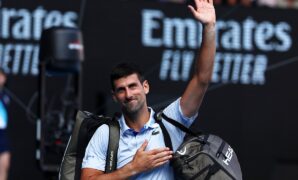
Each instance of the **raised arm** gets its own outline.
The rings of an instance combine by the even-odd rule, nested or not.
[[[216,19],[215,10],[213,4],[213,0],[195,0],[196,7],[188,6],[194,17],[203,24],[203,34],[202,43],[197,56],[195,63],[194,74],[182,96],[181,101],[181,107],[184,114],[188,117],[195,115],[198,110],[200,106],[211,79],[213,68],[215,53],[216,49],[215,40],[215,29]]]

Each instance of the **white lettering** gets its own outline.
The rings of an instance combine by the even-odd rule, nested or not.
[[[264,55],[257,55],[255,59],[255,62],[252,74],[252,80],[253,84],[265,84],[265,73],[267,66],[267,61],[268,61],[266,56]]]
[[[292,45],[291,35],[290,37],[291,27],[287,22],[274,23],[267,21],[256,22],[252,17],[248,17],[242,21],[228,20],[217,20],[217,30],[216,45],[219,50],[239,50],[254,51],[258,50],[267,52],[272,51],[284,52],[290,49]],[[160,10],[146,9],[142,11],[142,44],[147,47],[154,47],[177,48],[181,49],[186,48],[196,49],[200,46],[202,38],[201,36],[202,32],[202,25],[194,19],[186,18],[168,17]]]
[[[2,29],[1,33],[1,37],[4,38],[9,38],[10,34],[10,19],[15,16],[16,16],[16,10],[14,9],[10,9],[2,8],[1,14],[2,13],[0,17],[2,16],[2,24],[1,29]]]
[[[56,10],[50,11],[45,11],[42,7],[38,7],[32,12],[26,9],[19,9],[19,10],[12,8],[10,9],[6,8],[2,8],[0,12],[1,14],[0,18],[1,18],[0,22],[2,22],[1,27],[1,31],[0,36],[2,39],[6,39],[13,38],[19,40],[31,40],[29,39],[39,40],[41,33],[42,29],[51,27],[55,26],[59,26],[76,27],[77,13],[70,11],[64,13]]]
[[[251,71],[252,67],[251,68],[253,59],[254,58],[252,54],[248,54],[243,57],[242,72],[240,78],[241,83],[244,84],[250,84],[251,82],[251,77],[250,79],[251,73],[250,75]]]
[[[157,10],[143,10],[142,13],[142,19],[143,17],[142,26],[142,42],[144,46],[155,47],[160,47],[162,44],[162,40],[159,38],[153,38],[154,30],[158,30],[160,28],[160,24],[156,21],[155,22],[154,18],[159,18],[159,19],[163,17],[163,13],[161,11]]]
[[[78,14],[74,12],[69,11],[67,12],[66,12],[62,18],[63,18],[63,22],[62,20],[64,26],[67,27],[75,27],[78,25],[75,23],[78,17]]]
[[[1,13],[0,18],[1,25],[0,32],[0,36],[1,40],[9,39],[8,40],[14,39],[15,43],[0,44],[0,66],[8,73],[15,75],[38,75],[38,65],[39,61],[38,57],[39,51],[39,45],[37,41],[40,39],[41,33],[44,28],[49,28],[53,26],[60,26],[75,27],[78,16],[76,12],[69,11],[63,12],[57,10],[47,11],[42,7],[38,7],[31,12],[30,10],[26,9],[2,8],[0,12]],[[71,49],[82,49],[82,46],[72,44],[68,47]],[[35,40],[37,42],[35,44],[31,42],[29,43],[23,42],[24,40],[29,41]],[[23,40],[20,42],[16,42],[16,40]],[[2,43],[8,41],[1,41]]]
[[[147,9],[142,11],[142,45],[150,47],[159,47],[163,46],[169,48],[175,47],[182,48],[187,48],[185,47],[196,49],[200,44],[202,39],[201,38],[202,25],[193,19],[171,18],[167,18],[162,11],[158,10],[151,10]]]
[[[292,43],[292,39],[291,38],[288,34],[291,30],[291,26],[287,23],[286,22],[282,22],[278,24],[277,23],[276,30],[276,36],[279,41],[281,41],[281,43],[279,46],[277,43],[276,48],[276,50],[280,52],[284,52],[291,48]]]
[[[13,49],[13,45],[9,44],[5,46],[4,46],[3,50],[2,54],[3,52],[3,57],[0,59],[2,59],[1,66],[5,71],[5,72],[9,73],[10,72],[9,65],[9,64],[11,60],[11,53]]]
[[[166,80],[169,78],[173,81],[177,81],[181,80],[186,82],[189,78],[190,71],[192,66],[194,57],[194,53],[191,51],[182,51],[182,52],[177,50],[175,51],[169,50],[165,50],[162,57],[161,65],[160,69],[160,73],[159,75],[161,80]]]
[[[39,7],[35,10],[34,10],[32,14],[34,26],[33,27],[33,39],[35,40],[39,40],[41,36],[41,33],[43,28],[42,24],[44,16],[45,18],[46,12],[42,7]]]
[[[229,165],[229,163],[231,160],[233,156],[233,152],[234,152],[232,148],[229,146],[227,151],[225,155],[226,157],[226,159],[222,161],[227,165]]]
[[[20,74],[25,75],[37,75],[38,73],[38,62],[39,47],[38,45],[30,44],[8,44],[4,45],[0,44],[0,66],[8,73],[10,73],[14,75]]]
[[[30,17],[30,12],[28,10],[22,9],[18,11],[17,16],[21,17],[20,18],[14,25],[12,29],[12,34],[15,39],[23,39],[27,40],[31,38],[30,37],[31,26],[27,26],[30,24],[31,24]]]
[[[239,23],[235,21],[228,21],[226,24],[227,30],[228,31],[224,32],[221,38],[223,48],[230,50],[230,49],[239,50],[241,48],[241,44],[240,40],[241,34]]]
[[[274,26],[269,22],[262,22],[257,26],[255,34],[255,38],[256,46],[260,49],[264,51],[272,51],[274,48],[274,44],[272,41],[270,44],[270,39],[273,37],[274,33]]]
[[[243,49],[248,50],[252,50],[253,48],[253,30],[256,25],[256,22],[251,18],[249,17],[243,21]]]
[[[219,73],[221,69],[221,65],[220,62],[222,58],[222,54],[220,53],[216,53],[215,58],[213,69],[212,81],[213,83],[217,83],[220,82],[220,78]]]
[[[233,59],[234,60],[233,63],[232,75],[231,80],[233,84],[238,83],[239,78],[241,70],[242,59],[242,55],[240,54],[234,54]]]
[[[212,83],[233,83],[250,84],[261,85],[265,83],[265,72],[267,67],[267,63],[268,59],[265,55],[257,55],[255,56],[251,54],[245,54],[235,53],[237,54],[231,53],[223,53],[217,52],[215,59],[212,77]]]
[[[179,48],[184,48],[188,46],[190,48],[195,48],[198,46],[196,41],[198,38],[197,39],[198,33],[196,32],[197,24],[199,23],[197,23],[191,19],[183,19],[175,18],[173,19],[169,18],[165,18],[164,23],[164,30],[163,35],[164,43],[165,47],[172,47],[176,46]],[[174,42],[175,38],[176,40],[175,44]],[[173,33],[176,32],[175,34]]]

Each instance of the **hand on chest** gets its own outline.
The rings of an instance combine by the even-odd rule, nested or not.
[[[165,146],[161,129],[159,128],[161,127],[157,127],[153,129],[147,129],[147,130],[134,135],[129,135],[123,136],[120,140],[119,148],[120,146],[121,150],[128,151],[132,151],[135,153],[141,146],[145,141],[146,139],[148,142],[148,146],[147,144],[146,150],[151,150],[156,148],[165,147]]]

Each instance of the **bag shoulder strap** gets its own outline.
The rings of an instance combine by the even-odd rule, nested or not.
[[[85,138],[87,137],[80,137],[79,135],[79,141],[80,147],[78,144],[77,148],[81,151],[77,156],[77,160],[76,167],[80,172],[82,160],[85,153],[85,149],[89,141],[94,133],[98,127],[104,124],[108,125],[109,127],[109,139],[107,151],[106,160],[105,173],[109,173],[117,169],[117,154],[119,145],[120,133],[120,126],[118,120],[118,116],[116,116],[116,112],[113,118],[108,117],[104,116],[98,116],[94,114],[87,111],[83,111],[84,115],[82,118],[85,120],[89,119],[93,119],[88,125],[86,124],[87,128],[83,128],[79,130],[81,134],[85,134],[89,133],[89,134],[86,140]],[[80,173],[77,173],[79,174],[75,176],[75,180],[80,178]],[[80,141],[82,144],[83,143],[81,148],[81,146]],[[82,156],[82,157],[79,157],[79,155]],[[85,131],[90,131],[88,132]]]
[[[120,132],[120,128],[117,115],[115,114],[108,124],[109,126],[109,140],[106,159],[105,173],[109,173],[117,169],[117,154],[119,146]]]
[[[162,121],[161,115],[160,117],[158,114],[159,113],[155,113],[154,117],[157,123],[159,124],[163,134],[164,140],[166,147],[170,148],[170,150],[173,150],[171,139],[169,134]]]
[[[163,119],[165,120],[176,127],[188,134],[189,134],[193,136],[197,136],[203,133],[201,132],[196,133],[191,130],[180,123],[169,117],[163,113],[163,110],[158,111],[160,112],[155,113],[154,117],[156,121],[160,126],[162,130],[164,137],[165,145],[171,149],[172,151],[172,143],[169,134],[162,121]]]
[[[163,111],[159,111],[157,115],[157,117],[160,116],[160,119],[165,119],[165,120],[181,130],[188,134],[189,134],[193,136],[197,136],[203,133],[199,132],[197,132],[197,133],[186,127],[184,125],[173,119],[164,114]]]

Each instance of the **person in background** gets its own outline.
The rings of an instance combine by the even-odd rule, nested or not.
[[[186,3],[186,0],[157,0],[160,2],[165,2],[178,3],[183,4],[181,3]]]
[[[223,3],[224,5],[233,6],[239,5],[245,7],[254,7],[256,4],[255,0],[225,0],[227,1],[223,1]]]
[[[298,0],[277,0],[277,7],[280,8],[289,8],[293,9],[294,8],[298,8]]]
[[[230,6],[234,6],[238,4],[238,0],[226,0],[226,4]]]
[[[257,0],[257,5],[260,6],[271,7],[272,8],[277,6],[277,0]]]
[[[10,163],[10,153],[8,143],[7,134],[6,127],[7,129],[8,118],[7,107],[10,101],[8,95],[5,93],[4,88],[7,78],[6,74],[2,68],[0,68],[0,180],[6,180],[8,176],[8,172]]]
[[[213,4],[216,5],[222,5],[223,4],[223,0],[213,0]]]
[[[240,0],[240,4],[245,7],[255,7],[256,5],[256,4],[255,0]]]

